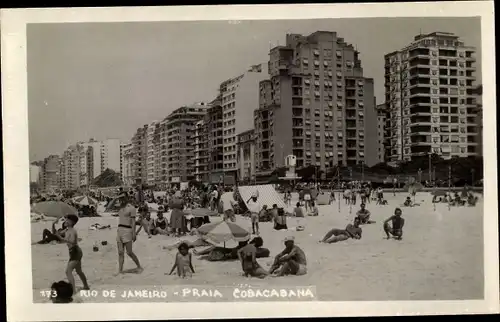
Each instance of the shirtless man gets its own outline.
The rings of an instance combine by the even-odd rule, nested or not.
[[[307,265],[305,253],[302,249],[295,245],[293,236],[291,236],[286,238],[284,242],[285,246],[285,249],[275,257],[274,263],[272,265],[269,274],[272,274],[276,271],[278,271],[277,276],[294,275],[298,276],[301,275],[305,275],[307,272]]]
[[[394,215],[385,220],[383,224],[384,231],[387,235],[387,239],[391,239],[391,234],[395,239],[400,240],[402,239],[403,233],[403,227],[405,222],[404,218],[401,217],[402,213],[402,211],[400,208],[396,208],[395,211]]]
[[[118,262],[119,266],[118,274],[123,274],[124,256],[124,252],[126,251],[128,256],[133,260],[137,267],[137,272],[139,273],[143,271],[138,258],[134,253],[132,248],[133,244],[136,240],[136,210],[128,201],[128,196],[125,194],[121,194],[118,201],[120,205],[120,208],[118,212],[119,222],[117,233]]]
[[[360,224],[368,224],[375,223],[375,222],[370,220],[371,213],[370,212],[370,211],[365,208],[367,206],[363,203],[361,203],[360,208],[361,209],[357,211],[356,215],[360,220]]]
[[[353,224],[348,224],[344,230],[335,228],[329,231],[319,243],[335,243],[340,241],[344,241],[350,238],[357,239],[361,239],[362,233],[362,229],[359,227],[361,223],[359,217],[356,217]]]

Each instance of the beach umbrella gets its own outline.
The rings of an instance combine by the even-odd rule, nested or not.
[[[32,212],[45,215],[46,216],[59,218],[71,214],[78,215],[78,210],[64,202],[56,201],[47,201],[34,204],[32,208]]]
[[[76,204],[84,206],[97,206],[99,202],[95,199],[88,196],[78,196],[71,199],[75,204]]]
[[[194,208],[196,209],[185,210],[186,213],[194,217],[216,216],[218,216],[219,215],[217,211],[214,211],[210,209],[206,208]]]
[[[234,223],[225,221],[214,223],[204,225],[198,228],[198,233],[202,236],[207,238],[217,243],[220,243],[232,240],[239,241],[247,241],[250,237],[250,233],[245,229],[238,225]]]

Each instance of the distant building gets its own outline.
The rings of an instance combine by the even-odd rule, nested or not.
[[[53,192],[59,189],[60,185],[60,157],[57,155],[51,155],[44,159],[41,167],[40,184],[42,191],[47,192]]]
[[[92,139],[87,142],[80,142],[77,144],[83,147],[87,158],[85,167],[82,165],[82,170],[87,169],[85,172],[90,183],[107,169],[113,170],[118,173],[121,173],[121,148],[122,142],[118,139],[109,139],[98,141]]]
[[[163,159],[161,163],[162,183],[171,183],[186,182],[195,178],[194,146],[192,143],[192,138],[195,133],[195,124],[201,120],[205,115],[207,111],[207,104],[203,103],[196,103],[190,106],[181,107],[175,110],[161,122],[160,140],[161,144],[160,154]]]
[[[77,144],[69,147],[64,151],[61,158],[60,167],[59,174],[60,172],[60,189],[65,190],[73,190],[77,189],[81,187],[82,170],[85,170],[81,168],[82,160],[87,157],[84,147],[81,145]]]
[[[42,172],[41,166],[30,164],[30,183],[40,183],[41,176]]]
[[[220,84],[220,93],[223,118],[222,123],[223,161],[224,177],[231,177],[235,180],[238,171],[237,162],[237,134],[248,130],[253,129],[253,111],[258,107],[259,101],[259,82],[267,78],[266,74],[262,72],[262,63],[252,67],[246,72],[234,78],[228,79]]]
[[[238,165],[238,181],[249,182],[254,181],[256,177],[255,156],[255,131],[252,129],[238,134],[238,145],[237,143],[238,151],[238,157],[237,161]]]
[[[135,178],[133,170],[134,158],[133,150],[133,146],[131,142],[122,144],[122,162],[121,160],[122,168],[122,180],[125,186],[131,186],[135,185]]]
[[[194,144],[195,179],[199,181],[216,183],[221,181],[224,175],[223,170],[224,163],[223,126],[223,110],[220,97],[218,97],[208,105],[207,112],[203,118],[195,124],[195,134],[193,138]]]
[[[133,176],[134,184],[146,184],[147,180],[147,145],[146,136],[148,125],[144,125],[143,127],[138,128],[133,136],[131,141],[132,145],[132,152],[131,152],[133,160],[131,167]],[[161,143],[165,145],[167,143]]]
[[[390,138],[387,131],[389,130],[390,126],[390,115],[388,110],[385,104],[378,104],[376,108],[377,112],[377,150],[378,162],[386,162],[387,156],[390,152]]]
[[[370,166],[378,162],[377,141],[377,117],[375,106],[373,79],[364,77],[358,51],[334,32],[318,31],[307,36],[292,34],[286,35],[286,45],[271,48],[268,66],[269,80],[260,82],[260,93],[259,108],[254,115],[256,143],[256,165],[258,174],[271,173],[275,168],[285,166],[285,156],[290,155],[296,156],[297,167],[316,166],[322,171],[337,165],[352,165],[364,163]]]
[[[391,130],[390,132],[391,148],[389,157],[390,161],[408,161],[418,157],[424,157],[431,153],[436,153],[445,158],[472,156],[479,154],[477,139],[479,131],[476,121],[476,110],[474,88],[476,67],[475,48],[465,45],[455,34],[442,32],[417,35],[411,43],[400,50],[385,55],[385,102],[390,113]]]
[[[480,85],[475,88],[474,93],[476,97],[476,118],[477,134],[476,141],[478,145],[478,149],[477,152],[479,156],[483,156],[483,106],[482,99],[483,91],[483,87],[484,86]]]

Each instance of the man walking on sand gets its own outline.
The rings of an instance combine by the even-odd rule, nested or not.
[[[133,251],[132,247],[134,242],[136,241],[136,209],[129,203],[127,194],[123,193],[119,197],[118,201],[120,206],[118,213],[119,222],[117,232],[117,238],[118,260],[119,267],[118,274],[123,274],[124,256],[125,250],[129,257],[133,260],[137,267],[136,272],[139,273],[143,271],[138,258]]]

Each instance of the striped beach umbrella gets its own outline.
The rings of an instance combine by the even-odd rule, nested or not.
[[[77,196],[72,199],[72,201],[76,204],[84,206],[97,206],[99,202],[95,199],[88,196]]]
[[[200,236],[205,237],[217,243],[221,243],[232,240],[238,241],[247,241],[250,237],[250,233],[245,229],[238,225],[234,223],[225,221],[214,223],[204,225],[198,228],[198,232]]]
[[[43,202],[37,203],[32,206],[31,211],[38,214],[42,214],[46,216],[59,218],[71,214],[78,215],[78,211],[73,207],[63,202],[59,201],[47,201]]]

